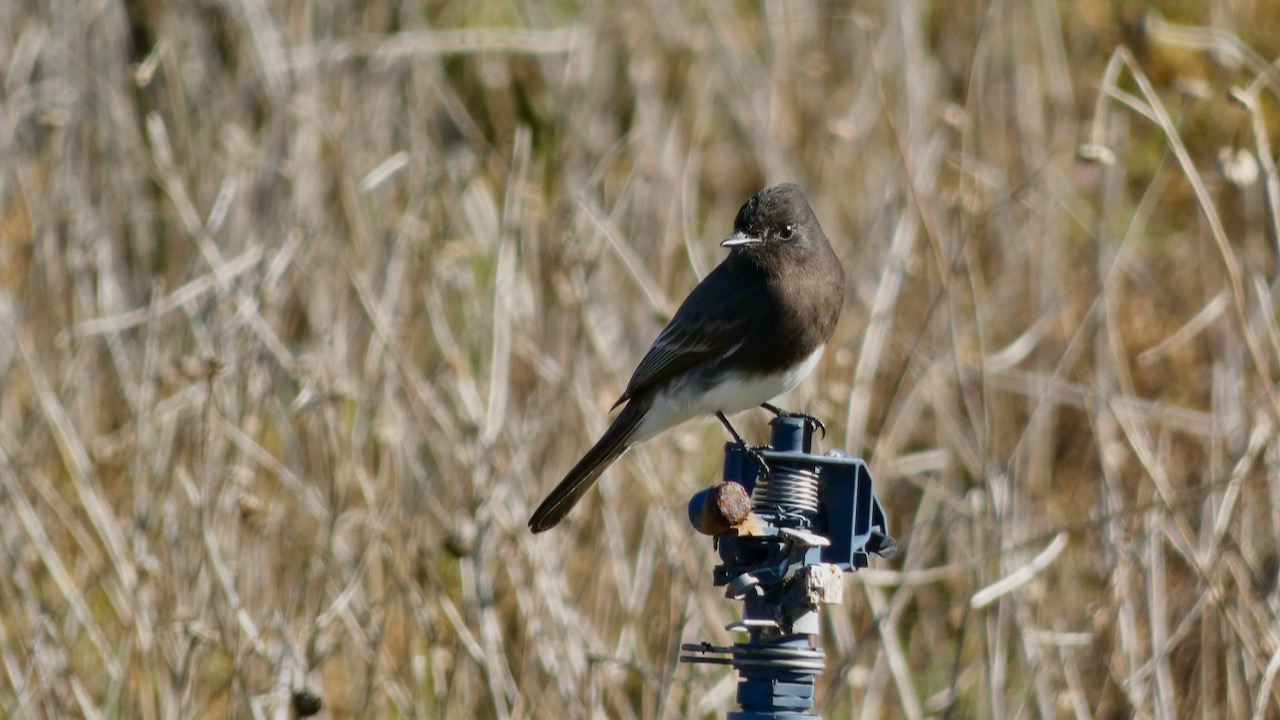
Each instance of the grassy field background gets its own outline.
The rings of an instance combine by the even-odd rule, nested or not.
[[[844,315],[823,364],[784,404],[825,418],[831,445],[868,458],[902,552],[847,580],[845,604],[827,613],[820,707],[828,718],[1280,718],[1280,435],[1280,334],[1277,330],[1280,106],[1280,7],[1276,2],[814,2],[471,0],[342,3],[301,0],[0,2],[0,717],[287,718],[321,707],[320,717],[511,718],[714,718],[733,706],[731,673],[675,663],[681,641],[727,642],[737,608],[710,585],[713,550],[683,519],[687,496],[715,479],[724,433],[714,421],[692,423],[630,453],[562,527],[534,539],[524,526],[531,509],[599,433],[634,364],[689,288],[718,261],[737,206],[766,183],[802,182],[850,275]],[[754,412],[739,427],[763,440],[766,417]]]

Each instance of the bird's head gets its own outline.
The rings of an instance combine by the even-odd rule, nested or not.
[[[749,255],[776,252],[786,247],[806,244],[816,232],[820,233],[815,216],[802,190],[795,183],[782,183],[765,188],[749,199],[740,209],[735,219],[733,233],[720,245]]]

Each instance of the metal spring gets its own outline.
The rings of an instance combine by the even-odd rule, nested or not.
[[[815,469],[776,465],[766,474],[757,479],[752,497],[754,510],[762,511],[781,509],[810,516],[817,513],[819,502],[819,475]]]
[[[690,654],[679,657],[681,662],[704,664],[733,665],[739,668],[768,668],[818,674],[824,669],[825,652],[820,648],[754,643],[738,643],[732,646],[715,646],[704,642],[682,644],[681,651]]]
[[[739,643],[732,647],[732,664],[739,668],[761,667],[798,672],[820,673],[824,668],[824,651],[820,648],[805,648],[763,645],[751,643]]]

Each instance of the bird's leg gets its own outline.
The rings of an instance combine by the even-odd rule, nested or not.
[[[715,414],[716,418],[721,422],[737,444],[742,447],[747,455],[758,464],[762,471],[765,475],[769,474],[770,468],[763,457],[756,448],[746,443],[736,430],[733,427],[722,412],[718,411]]]
[[[824,423],[814,416],[804,413],[788,411],[766,402],[759,406],[769,411],[780,417],[789,417],[802,419],[812,430],[821,430],[822,438],[825,439],[826,433],[826,428]]]

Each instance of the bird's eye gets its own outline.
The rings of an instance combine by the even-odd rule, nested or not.
[[[783,240],[790,240],[793,236],[794,230],[792,225],[788,224],[781,229],[779,233],[779,237]]]

